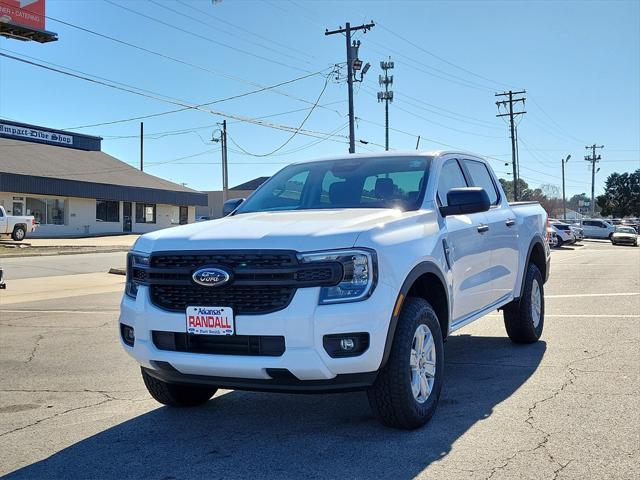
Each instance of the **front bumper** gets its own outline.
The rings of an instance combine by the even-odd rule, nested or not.
[[[120,340],[126,351],[153,376],[174,383],[204,383],[221,387],[256,390],[303,391],[348,390],[365,387],[373,382],[382,360],[390,320],[397,292],[384,282],[379,282],[371,296],[366,301],[329,305],[317,305],[320,288],[299,288],[287,309],[264,315],[239,315],[235,317],[236,335],[281,335],[285,337],[285,352],[280,356],[219,355],[161,350],[154,345],[151,331],[186,332],[186,315],[162,310],[150,303],[147,287],[140,286],[136,300],[124,295],[121,304],[120,323],[135,328],[135,340],[133,348]],[[360,355],[346,358],[331,358],[322,346],[324,335],[367,331],[370,339],[368,349]],[[286,371],[291,373],[290,378],[273,378],[273,371]]]
[[[634,245],[637,241],[637,239],[632,237],[614,237],[616,236],[612,237],[612,242],[623,244]]]

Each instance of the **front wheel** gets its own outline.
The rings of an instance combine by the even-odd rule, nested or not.
[[[436,313],[425,299],[408,297],[403,305],[387,363],[380,371],[375,383],[367,392],[370,405],[377,418],[384,424],[391,427],[406,429],[414,429],[422,426],[428,422],[435,412],[441,391],[444,372],[444,349],[442,332]]]
[[[503,312],[504,321],[507,333],[510,339],[516,343],[532,343],[538,341],[541,337],[544,324],[544,289],[542,275],[536,264],[530,263],[525,274],[525,282],[523,292],[521,298],[510,303],[504,307]]]
[[[151,396],[158,402],[168,406],[179,407],[193,407],[207,402],[215,393],[217,389],[197,386],[174,384],[168,383],[155,378],[149,374],[143,369],[141,369],[143,380],[146,387]]]
[[[25,238],[26,234],[25,228],[21,226],[16,226],[13,231],[12,234],[12,239],[15,241],[21,241]]]

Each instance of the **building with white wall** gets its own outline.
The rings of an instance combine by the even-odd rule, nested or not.
[[[101,138],[15,122],[0,121],[0,202],[11,215],[34,215],[40,226],[31,236],[75,236],[126,233],[141,233],[195,221],[195,207],[207,204],[207,195],[143,172],[101,151]]]

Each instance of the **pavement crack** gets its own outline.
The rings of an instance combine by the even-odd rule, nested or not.
[[[35,343],[32,350],[29,355],[25,363],[30,363],[34,358],[37,350],[41,341],[45,337],[42,337],[44,336],[39,334],[36,339]]]
[[[57,417],[71,412],[81,410],[83,409],[96,407],[115,400],[115,398],[105,398],[99,402],[89,405],[71,408],[42,419],[36,421],[31,423],[0,434],[0,438],[1,437],[35,426],[43,422]]]

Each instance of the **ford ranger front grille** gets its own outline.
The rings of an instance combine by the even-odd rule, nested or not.
[[[342,265],[337,262],[326,262],[300,263],[295,251],[257,251],[197,252],[160,252],[151,255],[149,266],[134,266],[131,272],[131,277],[137,283],[149,286],[151,302],[156,306],[169,311],[184,312],[188,306],[225,306],[233,308],[235,314],[248,315],[266,314],[282,310],[288,306],[298,288],[337,285],[343,277]],[[223,269],[229,273],[230,277],[228,284],[217,286],[205,286],[195,283],[192,277],[194,272],[202,267],[215,267]]]

